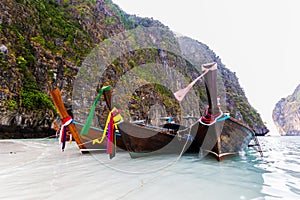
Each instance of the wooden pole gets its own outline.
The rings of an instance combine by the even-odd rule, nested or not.
[[[206,91],[208,99],[209,108],[208,109],[209,114],[210,114],[214,115],[219,113],[220,111],[218,106],[217,95],[217,63],[213,62],[215,63],[210,63],[202,65],[202,70],[204,71],[208,71],[208,69],[213,68],[215,69],[213,70],[209,70],[209,72],[204,76]]]
[[[61,93],[59,89],[55,89],[50,92],[50,95],[55,106],[61,119],[67,118],[66,117],[70,115],[68,114],[63,102],[61,95]],[[72,135],[72,136],[76,142],[80,150],[81,149],[86,149],[86,148],[82,143],[82,141],[78,132],[74,124],[72,122],[68,127]]]

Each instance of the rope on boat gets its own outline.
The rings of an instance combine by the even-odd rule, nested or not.
[[[57,137],[56,133],[55,135],[51,135],[46,137],[40,138],[35,138],[35,140],[44,140],[53,138],[57,138]]]
[[[255,147],[254,148],[256,151],[260,153],[261,157],[263,157],[263,153],[259,142],[256,136],[254,136]]]
[[[206,126],[210,126],[216,123],[219,118],[221,118],[222,115],[223,117],[223,113],[221,109],[220,112],[218,116],[214,118],[214,121],[208,124],[203,122],[201,119],[202,119],[202,117],[198,120],[200,123]],[[213,117],[212,115],[211,117]]]
[[[187,140],[188,142],[189,140],[192,141],[194,140],[194,138],[190,133],[190,132],[189,130],[189,134],[185,134],[181,135],[181,133],[180,135],[181,131],[178,131],[176,135],[179,142],[180,141],[181,141],[182,138]],[[187,130],[189,128],[188,126]],[[185,128],[184,130],[186,130]]]
[[[93,127],[91,125],[90,129],[97,130],[95,131],[103,132],[103,130],[99,128]],[[79,122],[73,121],[73,124],[82,126],[82,127],[85,125]]]

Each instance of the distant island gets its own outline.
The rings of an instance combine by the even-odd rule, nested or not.
[[[274,122],[277,127],[280,134],[282,135],[291,136],[296,135],[300,135],[300,83],[298,86],[293,93],[293,94],[285,98],[282,98],[276,105],[273,111],[273,118]]]

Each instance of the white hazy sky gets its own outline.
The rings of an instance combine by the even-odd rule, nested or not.
[[[247,97],[253,107],[261,114],[262,118],[267,124],[272,134],[277,132],[272,119],[272,112],[275,105],[281,98],[286,97],[291,94],[300,82],[300,61],[300,16],[300,0],[186,0],[112,0],[126,12],[130,14],[135,14],[141,17],[151,17],[160,21],[174,31],[197,40],[209,46],[221,59],[223,64],[232,71],[236,72],[240,83],[244,89]]]

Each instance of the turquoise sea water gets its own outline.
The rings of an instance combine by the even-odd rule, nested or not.
[[[67,145],[66,152],[61,152],[57,141],[47,139],[25,140],[0,140],[0,199],[31,199],[105,199],[202,199],[206,200],[223,199],[229,200],[242,199],[280,199],[295,200],[300,199],[300,137],[259,137],[265,157],[261,158],[255,150],[250,150],[237,156],[229,158],[219,163],[214,158],[208,157],[201,159],[196,155],[187,155],[180,157],[175,155],[148,157],[133,159],[125,152],[118,153],[114,159],[109,160],[107,155],[96,153],[83,155],[79,153],[75,143]]]

